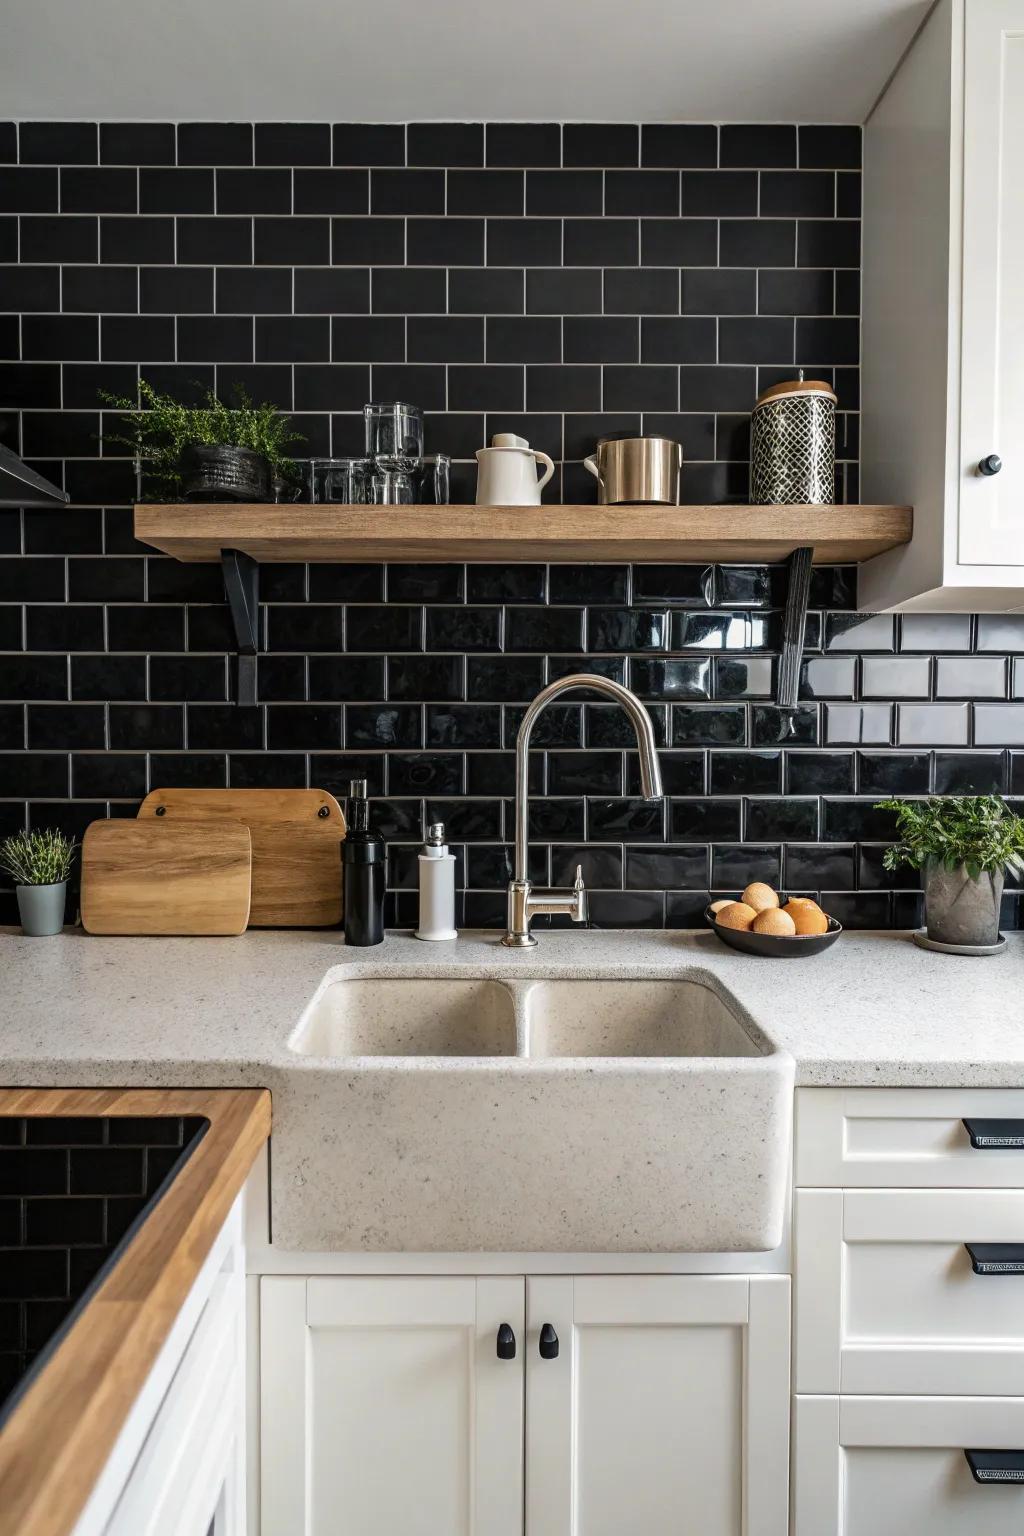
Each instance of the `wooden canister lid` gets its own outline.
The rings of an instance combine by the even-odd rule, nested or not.
[[[761,391],[756,400],[755,409],[768,402],[785,396],[804,395],[814,395],[826,398],[836,403],[837,397],[831,385],[822,380],[806,380],[801,376],[794,380],[782,381]]]

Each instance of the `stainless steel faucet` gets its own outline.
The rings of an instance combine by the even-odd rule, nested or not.
[[[535,914],[565,913],[575,922],[587,921],[587,902],[581,867],[577,866],[575,883],[572,889],[534,889],[528,878],[528,758],[532,728],[543,709],[561,694],[580,687],[595,691],[621,704],[636,731],[643,799],[659,800],[663,793],[654,729],[649,714],[636,695],[622,685],[598,675],[574,674],[546,686],[528,707],[517,735],[515,789],[515,874],[508,887],[507,931],[501,942],[508,947],[534,947],[537,942],[530,932],[530,921]]]

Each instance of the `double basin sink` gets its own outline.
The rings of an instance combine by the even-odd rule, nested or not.
[[[302,1082],[330,1123],[331,1158],[305,1168],[297,1199],[314,1184],[320,1210],[330,1210],[320,1238],[324,1246],[392,1251],[588,1252],[728,1252],[770,1249],[781,1240],[791,1124],[793,1066],[717,987],[702,979],[505,975],[374,975],[371,967],[329,973],[289,1040]]]

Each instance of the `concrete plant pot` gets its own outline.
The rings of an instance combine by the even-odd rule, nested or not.
[[[64,922],[67,881],[43,885],[20,885],[16,887],[19,910],[23,931],[26,936],[52,936],[61,933]]]
[[[928,938],[939,943],[981,947],[996,945],[999,939],[999,918],[1004,879],[1003,871],[982,871],[976,879],[970,876],[965,866],[950,870],[937,860],[928,860],[925,866],[925,914]]]

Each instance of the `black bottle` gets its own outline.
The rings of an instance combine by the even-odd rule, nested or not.
[[[346,943],[355,946],[369,946],[381,943],[384,937],[383,914],[386,878],[385,843],[381,833],[369,829],[366,780],[350,781],[347,809],[347,832],[342,844],[344,931]]]

